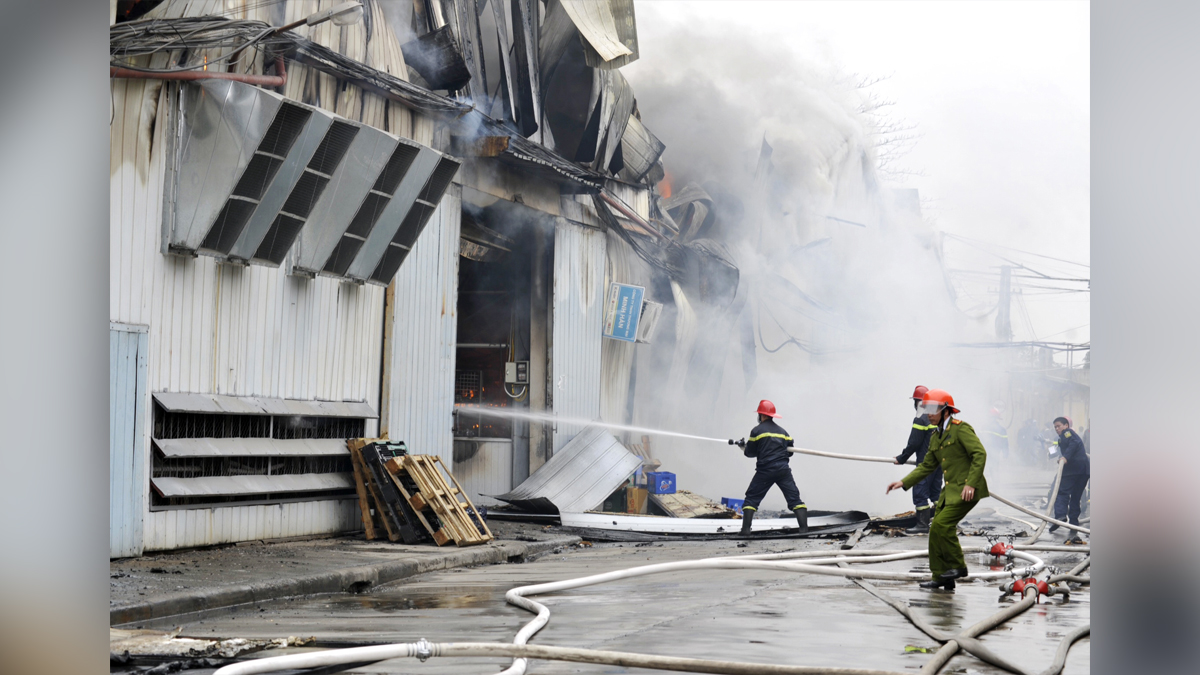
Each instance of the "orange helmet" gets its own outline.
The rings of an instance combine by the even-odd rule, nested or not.
[[[922,385],[919,385],[915,387],[911,398],[916,401],[922,401],[925,393],[929,391],[928,388]]]
[[[954,405],[953,397],[949,393],[944,390],[938,389],[933,389],[927,391],[922,398],[922,403],[934,403],[941,404],[947,408],[952,413],[956,413],[960,412]]]
[[[761,400],[757,410],[758,413],[774,418],[781,417],[777,414],[775,405],[770,400]]]

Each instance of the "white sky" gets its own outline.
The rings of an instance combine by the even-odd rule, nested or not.
[[[761,40],[789,46],[807,62],[869,76],[891,76],[876,87],[882,97],[894,101],[892,116],[917,124],[921,138],[903,164],[924,174],[892,187],[918,187],[929,219],[941,230],[1081,263],[1090,262],[1089,209],[1089,7],[1086,1],[996,2],[790,2],[724,1],[692,2],[638,1],[637,16],[641,59],[661,63],[673,58],[658,49],[664,35],[686,21],[753,31]],[[1088,341],[1090,293],[1026,296],[1033,335],[1014,304],[1013,322],[1017,340]],[[946,248],[950,267],[980,269],[1003,263],[960,245]],[[1044,261],[1039,269],[1054,276],[1088,277],[1088,269]],[[1031,266],[1039,259],[1013,253],[1013,259]]]

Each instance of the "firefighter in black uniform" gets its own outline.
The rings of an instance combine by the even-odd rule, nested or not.
[[[928,534],[933,513],[933,506],[939,500],[943,478],[943,471],[939,468],[935,472],[919,482],[912,488],[912,497],[918,519],[914,526],[905,531],[909,534]],[[921,465],[927,452],[932,432],[936,429],[936,425],[930,424],[928,416],[922,414],[914,418],[907,445],[900,455],[895,457],[895,464],[904,464],[910,456],[916,454],[916,464]],[[919,407],[923,397],[928,390],[926,386],[916,386],[912,396],[915,408]]]
[[[1061,457],[1059,461],[1065,464],[1062,474],[1059,491],[1054,507],[1055,519],[1078,526],[1082,508],[1082,498],[1086,487],[1090,479],[1090,460],[1083,442],[1079,435],[1070,428],[1070,421],[1064,417],[1058,417],[1053,422],[1055,430],[1059,435],[1058,447]],[[1076,531],[1068,538],[1068,543],[1084,543]],[[1049,529],[1053,533],[1059,526],[1052,524]]]
[[[800,533],[807,533],[807,508],[800,496],[789,465],[792,453],[787,450],[794,445],[792,437],[773,420],[779,416],[773,403],[762,399],[757,410],[759,423],[751,432],[749,439],[731,443],[742,447],[745,456],[757,458],[755,474],[747,490],[743,506],[742,536],[750,535],[753,518],[762,500],[773,485],[778,485],[786,500],[788,507],[796,515]]]

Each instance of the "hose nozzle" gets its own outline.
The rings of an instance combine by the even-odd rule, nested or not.
[[[730,438],[728,442],[730,445],[735,445],[741,448],[745,449],[746,442],[744,438],[743,439],[736,441]]]

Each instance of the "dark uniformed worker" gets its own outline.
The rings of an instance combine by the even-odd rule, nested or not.
[[[1081,437],[1071,428],[1069,420],[1064,417],[1058,417],[1053,422],[1055,430],[1059,435],[1058,448],[1064,465],[1058,494],[1054,508],[1055,518],[1060,521],[1064,520],[1077,526],[1082,509],[1081,502],[1085,489],[1090,478],[1090,460]],[[1067,541],[1073,543],[1084,543],[1076,532]],[[1059,527],[1051,523],[1049,530],[1053,532]]]
[[[923,462],[903,479],[888,485],[887,492],[900,488],[909,489],[941,467],[945,476],[945,483],[930,527],[928,555],[932,579],[919,585],[923,588],[955,588],[955,579],[968,575],[962,549],[957,537],[957,525],[980,500],[988,496],[987,484],[984,475],[987,453],[971,426],[950,416],[959,412],[950,393],[935,389],[927,392],[919,409],[936,428],[931,435],[929,448]]]
[[[912,490],[913,503],[916,509],[917,523],[905,531],[909,534],[928,534],[934,505],[939,500],[944,472],[939,467],[935,472],[917,483]],[[895,457],[895,464],[903,464],[915,454],[918,466],[924,459],[929,445],[929,440],[933,431],[936,427],[930,423],[927,416],[920,414],[914,418],[907,445],[903,451]],[[920,407],[922,399],[928,388],[924,386],[917,386],[914,390],[912,397],[915,409]]]
[[[767,400],[761,400],[757,410],[759,424],[752,430],[749,438],[736,444],[742,447],[745,456],[757,458],[755,473],[745,495],[741,535],[746,536],[750,535],[753,518],[762,500],[773,485],[778,485],[786,500],[788,507],[796,516],[801,534],[807,532],[807,508],[800,496],[790,468],[791,453],[787,450],[794,445],[792,437],[773,420],[779,416],[773,403]]]

